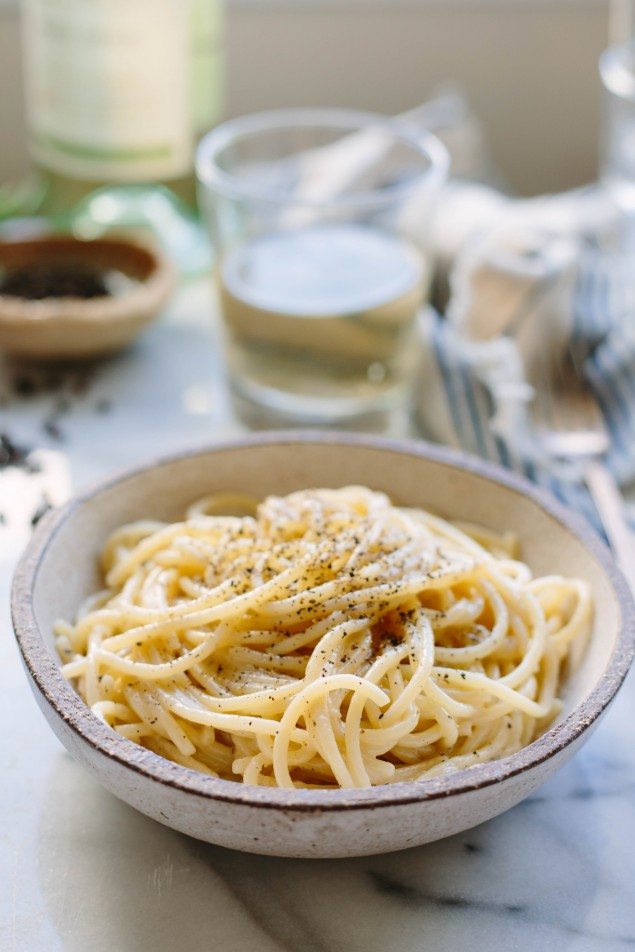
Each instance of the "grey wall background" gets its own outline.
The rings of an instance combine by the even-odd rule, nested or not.
[[[228,113],[233,115],[263,108],[298,104],[343,105],[395,113],[422,102],[435,85],[447,79],[460,82],[487,128],[495,158],[512,184],[524,195],[562,189],[586,182],[595,176],[599,110],[598,57],[607,42],[607,4],[601,0],[395,0],[386,3],[341,1],[230,2],[228,25]],[[19,175],[27,163],[21,101],[19,17],[15,6],[0,6],[0,180]]]

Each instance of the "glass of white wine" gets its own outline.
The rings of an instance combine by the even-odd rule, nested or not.
[[[433,136],[411,130],[407,124],[371,114],[340,110],[294,109],[259,114],[224,123],[202,139],[197,156],[200,201],[216,252],[215,278],[218,291],[231,390],[238,413],[251,425],[361,425],[383,419],[406,402],[417,356],[416,319],[427,293],[431,268],[427,241],[434,204],[447,173],[448,157],[443,145]]]

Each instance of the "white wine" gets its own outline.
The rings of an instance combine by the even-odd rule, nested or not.
[[[194,202],[193,153],[197,137],[219,120],[222,106],[222,5],[220,0],[22,0],[27,124],[31,156],[46,186],[45,212],[65,211],[90,192],[105,184],[165,183],[187,201]]]
[[[297,230],[275,233],[246,242],[226,254],[218,265],[217,274],[232,386],[238,397],[306,420],[341,419],[370,410],[385,411],[401,403],[416,358],[415,321],[426,288],[427,274],[422,251],[406,240],[373,227],[356,224],[324,224]]]

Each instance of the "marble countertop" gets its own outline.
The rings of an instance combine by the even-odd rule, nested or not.
[[[2,621],[0,649],[0,948],[9,952],[147,952],[212,948],[229,952],[448,952],[465,947],[506,952],[614,952],[635,948],[635,681],[633,674],[586,747],[554,779],[509,813],[455,838],[402,853],[344,861],[300,861],[256,857],[198,843],[157,824],[118,801],[71,761],[40,715],[23,674],[10,630],[8,596],[12,568],[31,531],[31,520],[45,498],[54,503],[117,468],[240,432],[231,416],[223,384],[211,306],[202,285],[183,290],[169,312],[128,353],[104,363],[89,375],[35,383],[0,369],[0,430],[19,444],[37,448],[40,474],[13,468],[0,470],[0,586]]]

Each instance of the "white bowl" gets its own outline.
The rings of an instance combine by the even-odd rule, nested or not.
[[[12,601],[15,630],[33,692],[48,722],[69,752],[118,797],[160,822],[204,841],[258,853],[304,857],[333,857],[382,853],[433,841],[479,824],[516,804],[554,773],[584,742],[623,682],[634,652],[634,607],[626,586],[607,549],[582,520],[527,483],[481,461],[430,446],[339,434],[269,434],[169,459],[119,477],[75,499],[42,521],[16,571]],[[188,503],[210,492],[230,489],[262,497],[314,486],[338,486],[358,482],[389,493],[398,503],[431,508],[445,516],[472,521],[495,530],[514,530],[520,536],[523,557],[537,573],[562,572],[585,579],[593,589],[596,622],[583,662],[564,690],[565,707],[559,722],[532,744],[510,757],[476,766],[449,777],[356,790],[286,790],[251,786],[209,777],[166,760],[115,733],[94,715],[60,674],[53,646],[52,626],[57,617],[72,617],[83,598],[98,586],[97,556],[107,534],[122,523],[143,517],[177,520]]]

